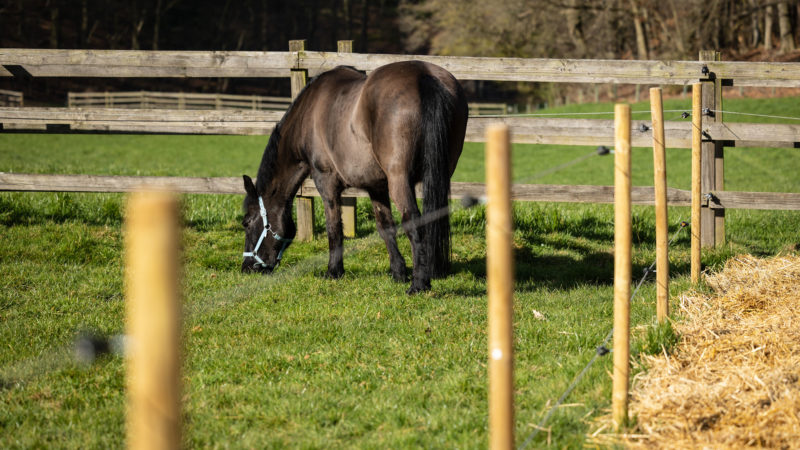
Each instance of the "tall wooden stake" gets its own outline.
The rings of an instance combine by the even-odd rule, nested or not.
[[[128,204],[125,235],[126,251],[127,335],[130,340],[127,346],[127,379],[128,397],[127,430],[128,448],[154,450],[179,449],[181,445],[180,333],[178,204],[174,196],[164,192],[144,192],[132,194]]]
[[[701,111],[702,93],[702,83],[694,83],[692,91],[692,151],[691,178],[692,182],[691,191],[691,261],[690,270],[692,283],[698,283],[700,278],[701,253],[701,177],[702,115]]]
[[[512,247],[513,235],[511,213],[511,201],[510,132],[506,125],[496,124],[488,126],[486,152],[486,185],[488,197],[487,218],[487,269],[489,340],[489,428],[490,449],[514,449],[513,357],[513,329],[512,325],[514,273]]]
[[[631,145],[630,106],[625,104],[616,104],[615,109],[615,247],[614,286],[614,336],[613,340],[614,358],[612,406],[613,423],[617,430],[626,425],[628,419],[629,345],[631,274],[631,238],[632,234],[631,215]]]
[[[663,323],[669,315],[669,270],[668,247],[668,219],[665,141],[662,95],[661,88],[650,88],[651,111],[653,134],[654,180],[656,223],[656,270],[657,292],[657,319],[659,323]]]
[[[313,231],[314,227],[314,216],[313,212],[314,201],[314,197],[297,196],[296,201],[297,229],[295,239],[302,241],[309,241],[313,239],[314,235]],[[291,92],[292,101],[298,96],[307,83],[307,70],[303,69],[292,69],[290,74]],[[289,43],[289,52],[301,52],[305,51],[305,40],[291,40]]]

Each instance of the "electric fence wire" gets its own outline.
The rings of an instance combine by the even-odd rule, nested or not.
[[[519,447],[519,450],[524,450],[537,435],[551,417],[582,380],[589,370],[598,359],[611,351],[606,347],[613,336],[614,329],[612,327],[601,344],[596,349],[595,353],[589,361],[573,380],[556,402],[548,411],[542,420],[535,426],[534,430]],[[635,297],[646,278],[651,272],[656,263],[655,260],[649,267],[644,270],[644,274],[631,295],[629,301],[632,301]],[[668,247],[671,246],[681,231],[689,225],[689,223],[681,220],[679,229],[674,232],[672,237],[668,243]]]

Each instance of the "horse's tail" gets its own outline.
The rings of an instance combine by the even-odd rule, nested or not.
[[[428,74],[423,74],[418,81],[421,101],[421,143],[423,154],[423,175],[422,180],[423,188],[425,223],[423,231],[425,252],[427,253],[431,276],[437,278],[446,276],[450,270],[451,250],[449,212],[450,179],[449,160],[451,127],[454,121],[456,99],[442,84],[439,80]]]

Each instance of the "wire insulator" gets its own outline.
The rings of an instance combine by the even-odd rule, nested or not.
[[[610,149],[608,147],[604,146],[598,146],[597,149],[597,154],[603,156],[601,155],[606,155],[610,153]]]
[[[464,195],[461,199],[461,204],[463,208],[467,209],[472,207],[478,204],[480,200],[468,194]]]

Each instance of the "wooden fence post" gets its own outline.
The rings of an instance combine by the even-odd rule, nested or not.
[[[656,270],[657,292],[657,319],[659,323],[663,323],[669,315],[669,270],[668,247],[668,213],[665,144],[665,139],[663,113],[662,92],[661,88],[650,88],[650,95],[653,135],[654,182],[656,233]]]
[[[497,124],[487,127],[486,162],[486,191],[488,196],[487,217],[487,269],[489,361],[488,367],[489,385],[489,449],[514,449],[513,355],[513,327],[512,323],[514,278],[512,244],[513,236],[511,212],[511,198],[510,135],[508,125]]]
[[[724,146],[722,141],[707,141],[702,143],[701,189],[703,194],[724,189]],[[725,240],[725,210],[721,208],[712,208],[713,198],[705,203],[701,214],[702,228],[701,242],[703,247],[712,247],[723,244]],[[702,97],[702,111],[708,111],[707,121],[722,124],[723,119],[722,110],[722,80],[718,78],[709,72],[707,80],[702,81],[703,88]],[[700,61],[721,61],[720,52],[713,51],[700,51]]]
[[[356,237],[357,221],[357,197],[341,197],[342,207],[341,212],[343,228],[343,233],[346,238],[352,238]],[[352,53],[353,44],[353,40],[341,40],[337,42],[337,49],[338,53]]]
[[[296,239],[300,241],[311,241],[314,237],[314,197],[297,196],[296,201],[297,229]],[[293,102],[305,86],[307,82],[307,69],[296,68],[291,70],[291,97]],[[301,52],[305,51],[305,40],[291,40],[289,43],[289,52]]]
[[[126,333],[130,342],[126,345],[128,402],[127,425],[127,443],[129,449],[177,449],[181,447],[180,331],[179,276],[179,209],[175,195],[164,192],[133,193],[129,200],[125,227],[127,316]]]
[[[701,163],[703,158],[702,149],[702,114],[701,110],[703,83],[694,83],[692,91],[692,137],[691,188],[691,261],[690,270],[692,283],[698,283],[700,276],[701,254],[701,236],[704,225],[701,219]]]
[[[631,212],[631,119],[630,106],[626,104],[616,104],[615,109],[615,188],[614,193],[615,207],[614,296],[613,377],[612,410],[614,427],[618,430],[628,423],[629,352],[631,272],[631,243],[632,235]]]

